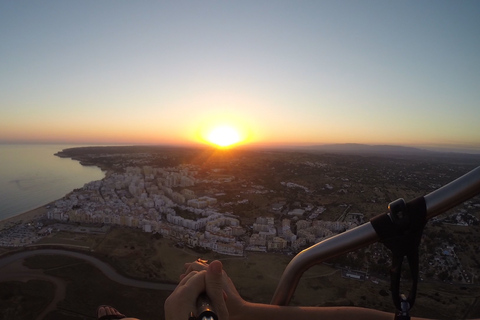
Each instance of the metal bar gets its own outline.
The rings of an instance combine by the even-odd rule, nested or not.
[[[424,196],[427,208],[427,220],[446,211],[451,208],[456,206],[480,193],[480,166],[446,185]]]
[[[369,222],[343,233],[327,239],[301,252],[294,257],[287,266],[281,278],[271,301],[272,305],[287,305],[290,301],[295,291],[299,280],[305,271],[314,265],[321,263],[326,260],[340,255],[366,246],[380,240],[370,222]],[[465,175],[438,189],[425,196],[427,211],[427,220],[459,204],[480,193],[480,166]]]
[[[377,241],[380,239],[370,223],[367,223],[330,238],[318,243],[317,244],[302,251],[293,258],[287,266],[282,276],[272,299],[271,304],[276,305],[287,305],[294,293],[299,280],[304,272],[312,266],[339,255],[368,245]]]

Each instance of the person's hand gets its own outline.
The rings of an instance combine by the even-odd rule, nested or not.
[[[208,266],[208,260],[205,260],[200,258],[195,261],[190,263],[185,263],[184,266],[184,273],[179,276],[180,280],[181,280],[192,271],[199,271],[206,270]]]
[[[212,309],[215,310],[219,320],[228,320],[229,316],[225,302],[226,296],[223,287],[223,273],[221,261],[213,261],[210,265],[206,266],[206,270],[198,271],[193,271],[184,276],[176,288],[169,297],[165,300],[165,320],[188,320],[192,311],[196,317],[196,303],[199,295],[205,292],[210,299],[212,304]]]
[[[228,297],[226,303],[230,317],[230,319],[242,319],[242,313],[244,313],[248,304],[240,295],[237,290],[234,284],[230,278],[224,270],[223,273],[223,289]],[[207,260],[197,259],[196,261],[189,263],[184,264],[185,272],[179,276],[182,281],[191,273],[194,272],[199,272],[208,268]]]

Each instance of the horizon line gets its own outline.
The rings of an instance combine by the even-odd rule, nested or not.
[[[424,151],[444,153],[473,154],[480,154],[480,144],[465,144],[443,143],[407,143],[403,144],[393,143],[366,143],[350,142],[328,143],[272,143],[241,143],[225,149],[300,149],[318,147],[318,148],[327,147],[356,147],[399,147],[417,149],[420,151]],[[52,141],[33,141],[29,140],[19,141],[13,141],[9,140],[5,141],[0,141],[0,145],[51,145],[88,146],[96,147],[121,146],[153,146],[197,148],[203,148],[222,149],[210,144],[195,142],[177,143],[167,142],[163,143],[127,142],[92,142]]]

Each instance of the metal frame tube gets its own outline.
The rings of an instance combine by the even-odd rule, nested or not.
[[[300,278],[307,269],[326,260],[350,251],[352,251],[378,241],[379,238],[370,222],[362,225],[330,238],[318,243],[317,244],[302,251],[293,258],[287,266],[280,280],[270,304],[279,305],[287,305],[292,297]]]
[[[446,185],[424,196],[427,208],[427,220],[444,212],[451,208],[456,206],[473,197],[480,193],[480,166]]]
[[[323,262],[328,259],[366,246],[380,240],[378,236],[370,222],[362,225],[335,236],[327,239],[301,252],[294,257],[287,266],[281,278],[271,301],[272,305],[286,305],[290,302],[299,281],[304,272],[314,265]],[[459,204],[480,193],[480,166],[465,175],[434,191],[425,196],[427,211],[427,220]]]

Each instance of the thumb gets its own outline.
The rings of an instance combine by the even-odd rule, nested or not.
[[[206,287],[206,292],[211,301],[214,308],[220,320],[224,320],[228,319],[228,311],[226,305],[224,296],[223,283],[223,267],[220,261],[216,260],[216,261],[211,262],[207,269],[206,278],[205,277]]]

